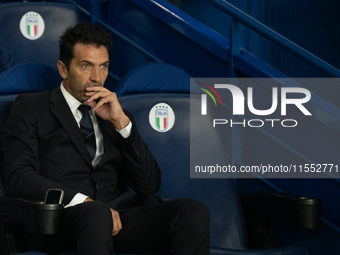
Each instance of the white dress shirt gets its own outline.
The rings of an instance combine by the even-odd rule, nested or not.
[[[96,140],[96,153],[94,159],[91,161],[94,168],[100,161],[104,153],[104,145],[103,136],[100,129],[95,113],[93,109],[91,109],[90,114],[93,124],[94,128],[94,132]],[[80,122],[82,117],[82,113],[77,108],[82,104],[76,99],[66,90],[62,84],[61,84],[60,88],[63,95],[79,127],[80,127]],[[81,193],[77,193],[73,198],[70,203],[65,206],[65,208],[79,204],[83,202],[88,196]],[[124,138],[128,138],[130,136],[131,132],[132,125],[131,120],[128,125],[124,128],[118,131]]]

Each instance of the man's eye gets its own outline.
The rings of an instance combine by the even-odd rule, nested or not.
[[[101,68],[103,69],[107,69],[107,65],[102,65]]]
[[[89,65],[85,64],[84,66],[83,64],[83,68],[87,68],[85,69],[89,68]]]

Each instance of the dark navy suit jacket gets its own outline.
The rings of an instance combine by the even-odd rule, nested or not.
[[[104,202],[114,209],[121,210],[138,205],[160,189],[160,171],[156,161],[145,143],[138,133],[133,117],[129,112],[124,110],[132,123],[131,137],[125,139],[118,133],[110,122],[101,120],[100,124],[104,139],[105,152],[99,164],[93,169],[90,157],[78,126],[61,92],[60,86],[51,92],[45,92],[19,95],[14,102],[2,136],[2,147],[4,155],[4,167],[5,189],[9,195],[19,197],[26,197],[39,200],[43,200],[48,189],[56,187],[65,191],[64,204],[68,204],[78,192],[82,193],[96,200]],[[134,190],[140,200],[135,199],[133,195],[125,190],[126,184]]]

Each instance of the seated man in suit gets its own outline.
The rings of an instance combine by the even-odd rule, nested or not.
[[[161,173],[156,161],[138,132],[132,114],[122,108],[115,93],[103,87],[108,74],[109,56],[111,45],[111,37],[99,27],[88,23],[81,23],[64,31],[60,41],[60,59],[57,64],[59,72],[63,79],[62,84],[51,92],[45,92],[19,95],[14,103],[2,137],[2,147],[4,155],[5,179],[5,189],[11,196],[26,197],[43,200],[48,189],[54,188],[63,190],[65,208],[63,218],[62,235],[46,240],[43,250],[50,254],[76,249],[78,254],[84,255],[126,253],[166,252],[171,250],[173,254],[209,254],[209,213],[207,207],[199,202],[189,199],[177,199],[161,203],[153,196],[160,187]],[[136,197],[126,190],[127,185],[135,191]]]

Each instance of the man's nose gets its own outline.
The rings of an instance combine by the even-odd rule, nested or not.
[[[99,68],[92,68],[90,78],[91,81],[100,82],[100,79]]]

